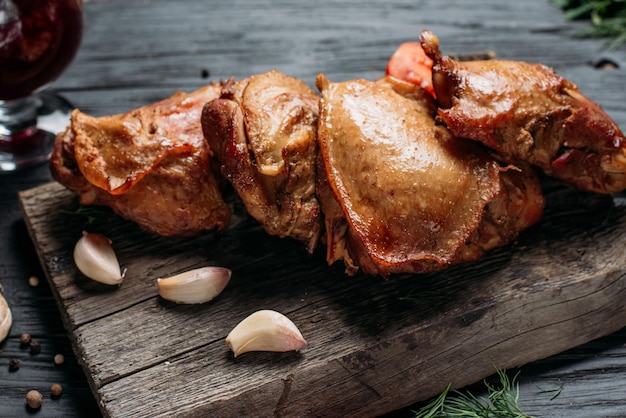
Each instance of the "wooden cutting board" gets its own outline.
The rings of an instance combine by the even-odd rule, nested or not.
[[[547,188],[548,205],[544,219],[522,235],[516,244],[494,251],[482,260],[434,274],[397,276],[387,280],[375,277],[345,277],[340,266],[327,267],[322,249],[310,257],[296,241],[267,236],[232,198],[236,216],[230,228],[220,236],[209,234],[191,240],[155,237],[116,217],[88,227],[110,237],[123,267],[128,271],[120,287],[108,287],[83,278],[73,265],[72,250],[85,225],[85,218],[72,213],[79,207],[75,196],[54,182],[20,193],[24,216],[76,352],[105,416],[327,416],[336,417],[380,415],[439,394],[450,382],[455,389],[478,381],[501,369],[508,369],[541,359],[608,334],[626,326],[626,208],[614,205],[612,197],[580,193],[553,184]],[[247,353],[235,359],[223,339],[242,318],[259,309],[275,309],[287,315],[300,329],[309,344],[299,353]],[[205,265],[219,265],[233,269],[232,282],[216,300],[200,306],[180,306],[159,299],[155,279]]]

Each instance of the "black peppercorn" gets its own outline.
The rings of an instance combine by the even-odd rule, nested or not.
[[[39,354],[41,351],[41,347],[40,343],[34,340],[31,340],[30,345],[30,353],[34,355]]]
[[[13,358],[9,360],[9,370],[10,372],[14,372],[18,370],[20,367],[21,363],[19,359]]]

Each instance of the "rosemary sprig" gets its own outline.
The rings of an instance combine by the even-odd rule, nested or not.
[[[626,42],[626,0],[549,0],[551,3],[560,8],[565,12],[565,18],[569,20],[581,20],[586,19],[590,20],[592,27],[586,30],[581,31],[579,35],[590,37],[599,37],[612,38],[611,46],[616,47]]]
[[[549,399],[552,400],[553,400],[561,394],[563,388],[562,384],[561,386],[556,386],[558,387],[543,389],[545,388],[539,388],[540,393],[551,393],[554,395]]]
[[[519,372],[510,380],[505,370],[497,370],[501,385],[497,386],[484,381],[488,394],[487,398],[478,398],[470,393],[464,393],[453,391],[454,397],[448,396],[450,392],[450,384],[440,395],[418,411],[415,411],[415,418],[455,418],[459,417],[476,418],[534,418],[522,411],[518,404],[519,392],[519,386],[517,379]]]

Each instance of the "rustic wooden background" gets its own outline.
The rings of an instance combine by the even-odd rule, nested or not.
[[[199,1],[94,0],[85,3],[86,31],[79,55],[67,73],[53,86],[84,111],[96,115],[116,113],[164,98],[177,90],[192,90],[212,80],[246,76],[275,68],[311,83],[321,70],[332,80],[362,77],[372,79],[382,75],[386,61],[400,42],[415,39],[423,27],[438,33],[444,50],[449,53],[494,50],[498,57],[540,62],[555,67],[561,74],[578,84],[583,92],[601,104],[621,126],[626,126],[626,106],[624,99],[626,49],[606,51],[602,40],[578,39],[574,33],[585,24],[564,22],[562,13],[544,0],[519,2],[485,1],[315,1]],[[0,416],[22,416],[31,413],[24,407],[24,394],[33,387],[46,394],[51,383],[60,382],[65,392],[58,400],[47,396],[37,416],[96,416],[100,413],[82,370],[74,356],[54,298],[42,274],[18,204],[17,192],[51,181],[46,166],[42,166],[22,173],[0,177],[0,281],[14,313],[14,324],[9,338],[0,345]],[[525,410],[533,415],[557,417],[626,416],[626,394],[622,387],[626,361],[625,330],[521,368],[521,403]],[[42,353],[33,356],[18,345],[21,332],[29,332],[42,343]],[[7,370],[10,358],[19,358],[23,365],[16,373]],[[66,363],[56,367],[51,360],[55,353],[65,353]],[[41,277],[40,286],[30,287],[26,281],[32,273]],[[619,66],[614,70],[599,69],[597,64],[607,60]],[[540,390],[563,387],[558,398]],[[395,415],[407,416],[406,408]],[[472,388],[480,395],[481,386]]]

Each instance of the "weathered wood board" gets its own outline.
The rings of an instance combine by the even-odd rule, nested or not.
[[[322,250],[310,257],[297,242],[268,236],[233,202],[237,215],[231,227],[220,236],[209,234],[193,239],[169,239],[152,236],[120,218],[91,226],[110,237],[127,275],[122,286],[111,288],[85,279],[74,267],[71,249],[83,230],[85,218],[67,213],[78,208],[77,199],[55,182],[20,193],[23,214],[74,346],[105,416],[282,416],[376,416],[440,393],[450,382],[456,389],[493,374],[495,368],[508,369],[541,359],[621,329],[626,325],[626,211],[609,196],[591,195],[552,185],[547,188],[548,206],[544,219],[522,235],[516,244],[494,251],[482,260],[434,274],[398,276],[387,280],[373,277],[346,277],[339,266],[327,267]],[[300,353],[248,353],[234,359],[223,339],[240,320],[257,309],[275,309],[289,316],[298,326],[309,343]],[[155,279],[204,265],[221,265],[233,269],[233,279],[222,295],[206,305],[181,307],[158,298]]]

